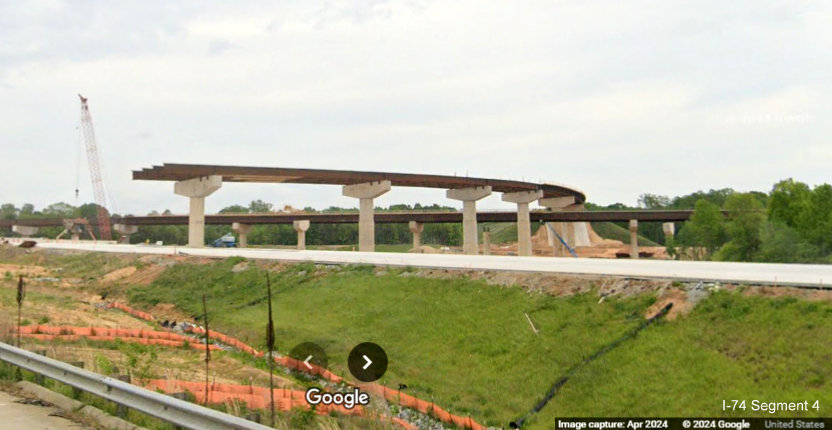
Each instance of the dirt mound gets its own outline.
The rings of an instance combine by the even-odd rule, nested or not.
[[[126,278],[134,274],[138,269],[134,266],[130,266],[112,271],[105,275],[101,278],[101,282],[106,283],[112,283],[119,280]]]

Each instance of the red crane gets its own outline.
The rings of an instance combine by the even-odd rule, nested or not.
[[[97,222],[99,230],[99,237],[105,240],[112,240],[109,214],[106,208],[107,204],[103,181],[100,168],[100,164],[94,128],[86,98],[79,94],[81,105],[81,126],[85,146],[95,202],[97,206]]]

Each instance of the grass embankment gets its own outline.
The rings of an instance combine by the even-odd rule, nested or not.
[[[525,292],[519,288],[503,288],[461,278],[443,279],[417,277],[405,269],[379,274],[369,267],[321,268],[304,263],[271,272],[275,294],[278,349],[285,354],[298,342],[315,341],[329,353],[331,369],[346,375],[346,356],[354,345],[369,340],[384,346],[391,362],[387,373],[380,382],[392,387],[405,382],[409,393],[437,403],[459,415],[467,414],[488,425],[503,425],[529,410],[568,368],[641,323],[644,310],[656,299],[650,294],[625,299],[615,298],[599,303],[595,293],[561,298]],[[549,428],[555,416],[578,415],[682,415],[703,416],[722,415],[721,400],[736,399],[775,401],[820,400],[821,405],[832,406],[832,342],[832,304],[789,299],[747,298],[735,293],[720,292],[702,302],[689,316],[657,324],[575,375],[531,424],[531,428]],[[255,268],[232,274],[237,258],[206,265],[179,264],[167,271],[151,285],[130,287],[130,299],[140,307],[167,301],[196,316],[200,311],[199,295],[208,294],[212,326],[262,347],[266,311],[264,270]],[[541,332],[533,334],[523,313],[529,314]],[[815,415],[829,414],[825,408]]]
[[[600,236],[605,239],[618,240],[626,244],[630,244],[630,233],[628,229],[616,224],[612,222],[593,222],[591,225],[594,231]],[[641,235],[638,235],[638,244],[641,246],[663,246]]]
[[[487,228],[491,233],[491,242],[495,244],[500,244],[517,242],[517,224],[513,222],[507,223],[487,222],[478,224],[479,238],[481,244],[482,240],[482,234]],[[531,234],[535,235],[542,224],[535,222],[531,223]]]

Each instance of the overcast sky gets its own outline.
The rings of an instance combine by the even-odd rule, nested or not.
[[[730,187],[741,190],[768,190],[775,181],[790,177],[813,184],[830,182],[832,159],[831,94],[832,2],[816,1],[494,1],[472,0],[225,2],[195,1],[0,1],[0,147],[2,151],[0,202],[46,204],[63,201],[74,204],[79,136],[79,93],[88,97],[115,212],[141,214],[153,209],[186,212],[188,200],[174,195],[170,182],[132,181],[130,171],[166,162],[344,169],[466,175],[562,183],[584,190],[591,202],[634,204],[642,192],[676,195],[703,189]],[[334,186],[227,184],[207,200],[207,211],[260,198],[278,206],[357,206]],[[445,199],[443,190],[395,188],[376,203],[460,203]],[[86,161],[81,159],[81,203],[93,200]],[[480,204],[481,209],[505,207],[496,194]]]

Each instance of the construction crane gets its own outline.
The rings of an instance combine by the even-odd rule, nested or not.
[[[107,206],[105,190],[100,168],[100,164],[94,129],[87,101],[88,99],[79,94],[81,105],[81,127],[84,144],[86,148],[87,159],[95,202],[97,206],[97,221],[99,232],[99,237],[104,240],[112,240],[109,214],[106,207]]]

